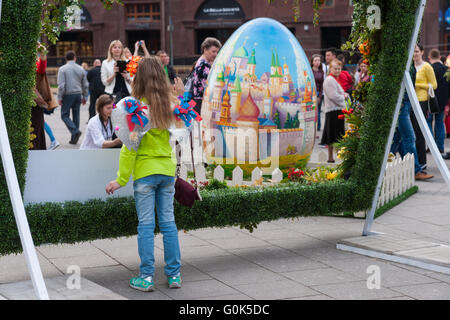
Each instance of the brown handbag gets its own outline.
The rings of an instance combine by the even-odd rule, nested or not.
[[[176,176],[177,176],[175,184],[175,198],[181,205],[186,206],[191,208],[194,204],[196,200],[202,201],[201,195],[198,190],[198,185],[197,183],[195,169],[193,153],[193,145],[192,132],[190,132],[191,155],[193,171],[194,175],[194,186],[184,180],[180,176],[180,167],[181,165],[180,160],[179,145],[177,141],[176,144],[177,168]]]
[[[46,73],[42,74],[36,73],[36,89],[40,94],[42,98],[46,102],[48,107],[45,109],[51,110],[59,106],[53,95],[51,91],[47,75]]]

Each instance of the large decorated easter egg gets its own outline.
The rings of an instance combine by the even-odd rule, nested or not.
[[[259,18],[250,21],[235,31],[220,51],[213,65],[208,78],[201,111],[203,136],[206,157],[210,163],[225,164],[252,165],[276,167],[301,166],[305,165],[313,149],[315,137],[315,124],[317,117],[317,104],[316,87],[313,73],[306,55],[294,35],[282,24],[270,18]]]

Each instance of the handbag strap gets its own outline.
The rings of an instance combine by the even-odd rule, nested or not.
[[[194,179],[194,187],[197,191],[198,186],[195,169],[193,151],[193,143],[192,130],[190,133],[191,157]],[[181,147],[177,140],[176,142],[176,153],[177,163],[176,176],[179,177],[180,175],[180,171],[181,163],[180,159],[181,151]]]
[[[193,142],[192,131],[190,131],[190,136],[191,154],[192,166],[193,170],[194,180],[194,187],[197,191],[198,186],[196,176],[194,160],[193,151]]]

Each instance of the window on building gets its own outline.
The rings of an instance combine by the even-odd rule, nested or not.
[[[158,3],[142,3],[140,4],[127,4],[126,7],[127,16],[127,20],[131,22],[152,21],[158,21],[161,19],[160,4]]]
[[[75,51],[76,55],[79,57],[93,56],[93,37],[92,32],[76,32],[71,31],[71,32],[62,32],[56,45],[50,47],[49,51],[49,55],[52,56],[64,57],[67,51],[71,50]]]
[[[335,1],[333,0],[325,0],[323,7],[325,8],[329,8],[334,7]]]

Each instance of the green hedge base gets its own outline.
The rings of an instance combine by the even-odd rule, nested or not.
[[[260,222],[294,217],[326,215],[346,211],[357,211],[368,209],[359,207],[349,200],[354,197],[355,184],[347,181],[331,181],[312,185],[304,185],[296,183],[281,184],[273,187],[257,188],[233,188],[208,191],[202,191],[203,201],[198,202],[191,208],[180,206],[176,201],[174,206],[176,223],[179,230],[192,230],[211,227],[225,227],[238,225],[251,231]],[[134,199],[130,197],[101,200],[91,200],[83,203],[77,202],[31,204],[26,206],[26,210],[31,232],[35,245],[67,243],[68,244],[99,239],[124,237],[137,234],[137,227],[138,223]],[[19,236],[13,215],[0,217],[0,255],[19,253],[22,249]]]
[[[413,186],[400,195],[382,206],[375,211],[374,219],[378,218],[380,216],[401,203],[406,200],[418,191],[418,186]],[[328,216],[334,216],[348,218],[365,219],[365,212],[362,213],[364,213],[364,217],[356,215],[361,212],[342,212],[344,213],[336,214],[332,214]]]

